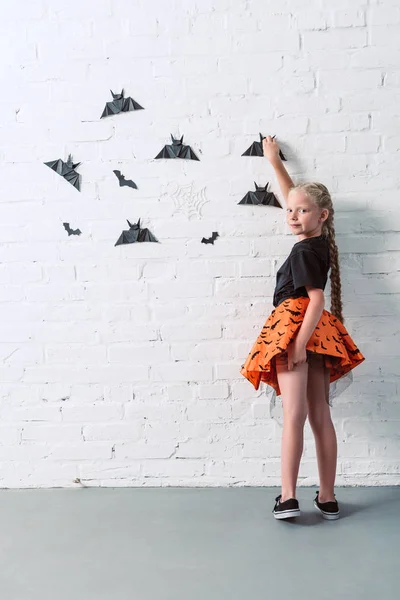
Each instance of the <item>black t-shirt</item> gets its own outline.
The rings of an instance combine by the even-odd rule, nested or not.
[[[325,289],[330,264],[329,247],[327,239],[322,235],[314,237],[307,238],[295,243],[288,257],[277,272],[276,281],[276,285],[273,298],[273,303],[274,307],[278,306],[282,301],[288,298],[309,297],[305,285],[317,288]]]

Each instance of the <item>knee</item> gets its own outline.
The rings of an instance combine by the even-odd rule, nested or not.
[[[332,423],[331,415],[328,406],[322,406],[317,410],[313,409],[308,411],[308,418],[311,429],[315,432],[316,431],[323,430],[324,428]]]
[[[299,408],[293,408],[293,407],[287,410],[284,410],[284,422],[294,427],[304,427],[307,416],[307,410]]]

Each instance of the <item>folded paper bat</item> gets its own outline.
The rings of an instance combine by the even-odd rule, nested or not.
[[[249,191],[242,199],[238,204],[266,205],[279,207],[282,208],[281,204],[279,202],[274,193],[268,191],[268,183],[264,186],[258,186],[254,181],[255,187],[255,191]]]
[[[43,163],[66,179],[70,183],[80,192],[80,176],[75,169],[82,163],[73,163],[71,153],[68,158],[67,163],[60,159],[53,161]]]
[[[80,229],[71,229],[70,224],[65,222],[64,221],[63,225],[65,229],[68,233],[68,236],[73,235],[79,235],[82,233]]]
[[[214,244],[214,242],[219,236],[218,232],[212,232],[212,236],[209,238],[202,237],[201,243],[210,244],[208,243]]]
[[[103,111],[101,118],[123,112],[127,112],[132,111],[143,109],[144,108],[140,105],[130,97],[124,98],[124,90],[122,90],[120,94],[115,94],[110,90],[113,97],[113,101],[107,102]]]
[[[172,144],[165,145],[158,155],[154,158],[158,159],[163,158],[170,159],[177,158],[200,161],[199,159],[195,154],[191,147],[183,144],[183,135],[180,139],[175,139],[171,133]]]
[[[256,141],[252,143],[250,147],[241,155],[244,156],[263,156],[263,149],[262,145],[264,137],[260,132],[259,137],[260,135],[260,141]],[[281,150],[280,149],[279,154],[280,158],[284,161],[288,160],[287,159],[283,154]],[[271,137],[273,140],[276,136],[275,135]]]
[[[120,187],[127,186],[132,188],[137,189],[137,185],[131,180],[127,180],[123,174],[121,174],[121,171],[117,170],[113,170],[113,171],[117,178],[118,178]]]
[[[115,246],[125,244],[129,244],[137,242],[158,242],[154,235],[150,232],[148,228],[140,228],[140,218],[137,223],[133,224],[127,220],[130,230],[124,230],[119,238],[115,244]]]

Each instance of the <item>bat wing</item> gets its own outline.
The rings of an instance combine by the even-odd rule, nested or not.
[[[189,145],[182,145],[182,146],[179,153],[179,158],[199,161],[199,159]]]
[[[143,109],[143,107],[130,97],[126,98],[125,97],[123,104],[122,111],[125,112]]]
[[[73,235],[79,235],[82,233],[81,230],[77,229],[71,229],[70,224],[65,222],[63,225],[65,229],[68,233],[68,236]]]
[[[112,115],[117,114],[121,112],[121,108],[118,104],[113,101],[106,103],[105,107],[101,116],[101,118]]]
[[[158,241],[154,235],[150,232],[148,228],[144,228],[140,230],[138,238],[138,242],[158,242]]]
[[[46,162],[44,164],[56,172],[61,175],[62,174],[65,163],[60,159],[58,159],[58,160]]]
[[[178,157],[172,148],[172,145],[165,145],[160,152],[155,158],[157,159],[164,158],[169,159]]]
[[[263,156],[263,154],[262,147],[260,142],[253,142],[249,148],[241,155],[244,156]]]
[[[281,205],[273,192],[267,192],[263,194],[265,197],[262,203],[265,205],[273,206],[281,208],[283,207]]]
[[[210,244],[208,243],[214,244],[214,242],[217,238],[219,236],[218,232],[212,232],[212,236],[209,238],[207,238],[203,237],[201,241],[203,243]]]
[[[261,203],[257,200],[256,194],[255,192],[249,191],[242,199],[238,204],[250,204],[252,205]]]
[[[122,233],[116,242],[114,246],[116,246],[121,245],[127,243],[124,240],[124,233]]]
[[[70,183],[79,191],[80,191],[80,175],[74,170],[70,170],[69,172],[64,175],[63,174],[64,180],[65,179]]]
[[[120,245],[129,244],[133,243],[137,241],[137,236],[135,232],[135,231],[128,230],[124,230],[121,234],[116,243],[115,242],[115,246]]]
[[[121,171],[117,170],[113,170],[114,173],[118,179],[119,181],[121,177]]]
[[[133,189],[137,189],[137,185],[131,180],[124,180],[122,184],[123,186],[127,186],[133,188]]]

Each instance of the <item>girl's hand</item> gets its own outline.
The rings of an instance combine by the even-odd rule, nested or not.
[[[290,371],[298,365],[307,362],[307,357],[306,346],[297,344],[295,338],[294,342],[290,343],[287,349],[288,355],[288,370]]]
[[[264,156],[269,160],[272,165],[275,162],[280,161],[279,152],[280,149],[278,144],[275,139],[270,136],[266,136],[263,140],[263,152]]]

